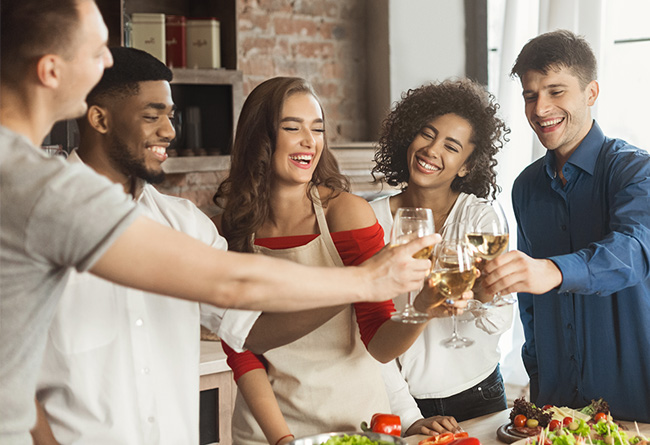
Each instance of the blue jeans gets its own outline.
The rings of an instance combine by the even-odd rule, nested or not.
[[[453,416],[458,422],[507,409],[507,404],[505,390],[502,377],[499,368],[498,364],[495,371],[482,381],[473,387],[462,392],[446,398],[432,399],[415,399],[422,414],[426,418],[438,415]]]

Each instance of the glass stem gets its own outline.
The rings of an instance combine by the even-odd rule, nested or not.
[[[412,291],[408,293],[406,308],[410,309],[414,309],[413,303],[414,295],[413,296],[414,292]]]
[[[458,337],[457,328],[457,318],[455,315],[451,315],[452,323],[452,338],[456,338]]]

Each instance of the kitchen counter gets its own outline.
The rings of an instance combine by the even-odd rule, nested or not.
[[[226,372],[230,371],[230,369],[226,362],[226,355],[223,351],[220,341],[201,341],[200,367],[199,370],[201,376],[217,373]]]
[[[460,426],[472,436],[478,438],[482,445],[506,445],[498,439],[496,432],[499,427],[505,423],[509,422],[509,416],[511,409],[507,409],[500,412],[491,414],[462,422],[460,422]],[[640,432],[650,439],[650,424],[646,424],[638,423],[638,427]],[[418,435],[405,438],[407,444],[412,445],[427,437]],[[630,422],[622,421],[621,424],[625,425],[630,433],[636,433],[636,428],[634,422]]]
[[[216,416],[215,425],[219,440],[212,444],[227,445],[232,445],[231,421],[236,393],[236,385],[234,381],[232,372],[226,362],[226,356],[219,341],[201,341],[200,371],[200,389],[203,394],[209,395],[208,405],[213,408]],[[202,395],[202,410],[204,400]],[[216,399],[212,399],[212,393]]]

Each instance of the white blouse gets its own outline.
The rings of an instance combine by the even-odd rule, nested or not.
[[[486,378],[494,371],[500,359],[500,351],[498,346],[500,335],[512,326],[514,307],[510,305],[501,307],[489,309],[484,315],[471,319],[461,316],[458,326],[459,334],[476,341],[471,347],[459,349],[450,349],[441,345],[441,341],[451,335],[452,329],[451,318],[435,318],[429,321],[426,328],[410,348],[396,359],[384,365],[382,370],[391,405],[392,412],[400,416],[404,432],[416,421],[423,418],[413,397],[420,399],[449,397],[472,387]],[[370,203],[385,234],[385,242],[389,243],[393,219],[389,203],[390,197],[384,197]],[[464,209],[470,204],[478,200],[477,196],[461,193],[446,220],[446,224],[460,222],[462,218],[476,218],[478,215],[468,215]],[[403,307],[406,301],[406,295],[401,295],[394,300],[398,310]]]

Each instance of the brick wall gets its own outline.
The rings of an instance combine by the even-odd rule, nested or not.
[[[367,141],[365,73],[365,0],[238,0],[238,69],[243,72],[245,97],[256,85],[269,78],[276,76],[293,76],[304,77],[312,83],[320,98],[326,113],[328,140],[332,142]],[[226,176],[226,171],[180,174],[169,174],[164,183],[157,186],[162,192],[190,199],[209,215],[213,215],[219,211],[211,202],[218,183]]]
[[[268,78],[276,76],[293,76],[304,77],[313,84],[323,103],[328,123],[328,137],[330,141],[353,141],[368,140],[365,106],[366,101],[365,80],[365,0],[238,0],[238,65],[244,76],[244,94],[246,95],[257,85]]]

